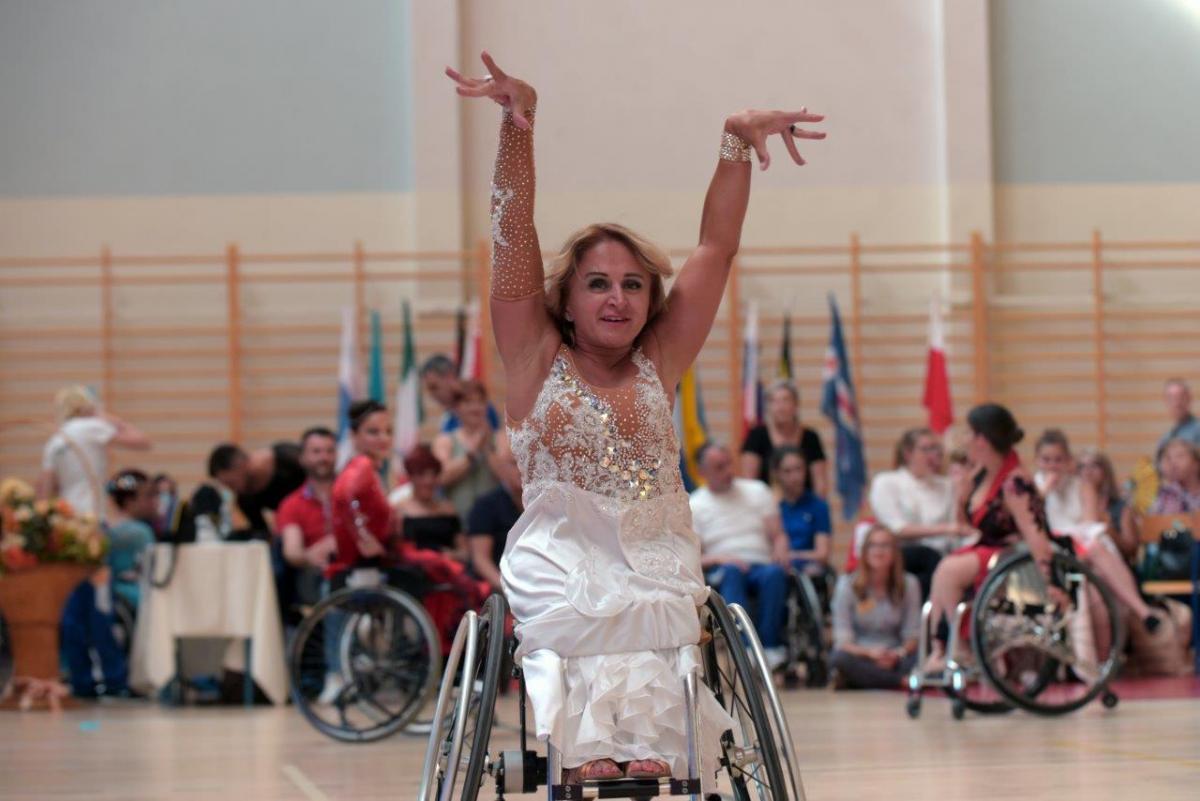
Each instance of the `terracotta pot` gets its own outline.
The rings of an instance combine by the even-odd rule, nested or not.
[[[71,564],[46,564],[0,576],[0,612],[6,620],[13,657],[13,675],[15,679],[57,680],[61,676],[59,658],[59,629],[64,607],[73,590],[96,570],[96,566]]]

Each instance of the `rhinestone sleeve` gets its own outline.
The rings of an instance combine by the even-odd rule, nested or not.
[[[491,296],[501,300],[514,300],[529,297],[544,291],[544,275],[539,243],[534,224],[535,171],[533,149],[533,131],[520,129],[513,123],[509,109],[504,110],[491,189],[491,209],[490,216],[493,245],[492,257]],[[532,108],[527,116],[532,125],[534,117]]]

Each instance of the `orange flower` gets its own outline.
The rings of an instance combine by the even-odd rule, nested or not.
[[[61,515],[65,517],[72,517],[74,514],[74,510],[70,503],[65,498],[58,498],[54,504],[54,509]]]

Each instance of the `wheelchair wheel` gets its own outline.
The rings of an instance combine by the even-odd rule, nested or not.
[[[475,801],[485,772],[489,769],[489,746],[497,694],[505,661],[505,624],[507,605],[502,595],[494,594],[487,601],[480,616],[470,611],[460,623],[447,662],[433,717],[433,726],[426,752],[418,801]]]
[[[115,641],[127,659],[130,655],[133,636],[136,624],[136,614],[134,608],[122,597],[113,593],[113,633]]]
[[[712,638],[705,646],[703,657],[706,682],[718,701],[738,724],[736,730],[723,733],[721,764],[727,773],[735,801],[803,801],[803,793],[791,748],[791,740],[758,639],[744,612],[735,613],[715,591],[710,592],[704,629]],[[785,743],[789,768],[786,773],[780,757],[780,746]]]
[[[810,687],[824,687],[828,681],[827,655],[823,627],[823,616],[820,598],[813,579],[807,575],[794,573],[790,577],[791,586],[787,601],[785,640],[788,652],[788,666],[803,664],[805,669],[805,684]]]
[[[972,648],[986,680],[1012,704],[1041,715],[1059,715],[1081,708],[1106,690],[1117,671],[1124,641],[1120,610],[1109,588],[1072,554],[1056,552],[1051,561],[1049,582],[1043,577],[1030,553],[1017,553],[1003,560],[986,579],[975,602],[972,631]]]
[[[308,721],[323,734],[344,742],[369,742],[385,738],[413,720],[431,695],[441,668],[440,641],[431,619],[416,599],[406,593],[384,586],[339,590],[318,603],[297,629],[288,657],[293,701]]]
[[[6,623],[4,618],[0,615],[0,699],[6,697],[9,687],[9,683],[12,677],[14,667],[12,650]]]

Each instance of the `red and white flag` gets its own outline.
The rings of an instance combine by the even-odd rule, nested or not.
[[[478,301],[473,301],[468,305],[465,329],[465,337],[459,370],[460,379],[485,382],[482,354],[483,340],[481,323],[480,306]]]
[[[950,426],[954,420],[946,357],[945,333],[941,316],[941,304],[939,295],[935,293],[930,305],[929,347],[928,351],[923,403],[928,412],[928,426],[937,434],[943,434]]]

